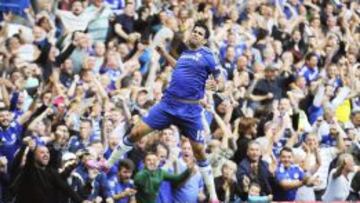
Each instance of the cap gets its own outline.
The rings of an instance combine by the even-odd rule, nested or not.
[[[53,103],[55,106],[59,106],[63,104],[64,104],[65,100],[66,99],[62,96],[60,96],[56,97],[53,101]]]
[[[76,154],[80,159],[84,156],[86,155],[90,155],[90,154],[89,150],[85,148],[86,149],[81,149],[76,152]]]
[[[76,155],[75,154],[70,152],[67,152],[63,154],[62,159],[63,162],[71,160],[75,160],[76,159]]]

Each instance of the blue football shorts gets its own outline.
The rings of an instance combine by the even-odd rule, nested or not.
[[[180,133],[188,138],[193,141],[200,143],[204,143],[205,139],[204,128],[206,120],[204,114],[204,110],[200,104],[195,104],[185,103],[172,99],[162,99],[159,103],[155,105],[149,110],[148,114],[144,116],[142,120],[150,127],[153,129],[160,130],[164,129],[172,125],[176,125],[180,129]]]

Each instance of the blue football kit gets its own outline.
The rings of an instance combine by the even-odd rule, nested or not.
[[[275,172],[275,178],[278,185],[281,181],[286,180],[303,180],[305,176],[305,174],[303,170],[297,165],[293,164],[289,168],[285,168],[281,163],[280,165]],[[284,189],[280,187],[276,190],[275,191],[274,196],[274,200],[277,201],[295,201],[297,190],[297,189],[284,190]]]
[[[16,152],[21,146],[22,142],[21,137],[23,129],[23,126],[16,121],[12,121],[8,127],[4,128],[0,127],[0,156],[4,156],[9,160],[8,164],[10,165],[11,162],[14,158],[14,156]]]
[[[172,78],[168,87],[165,91],[162,100],[157,104],[151,108],[147,115],[144,116],[143,121],[151,127],[152,129],[161,130],[173,124],[179,127],[182,134],[186,136],[193,141],[204,143],[204,125],[205,119],[202,106],[197,102],[204,97],[206,82],[210,75],[214,75],[214,78],[218,78],[221,72],[218,61],[214,54],[207,47],[202,47],[196,50],[188,50],[184,51],[177,61],[176,66],[172,74]]]

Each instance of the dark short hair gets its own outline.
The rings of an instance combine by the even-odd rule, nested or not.
[[[169,157],[170,151],[169,147],[164,143],[160,141],[158,141],[156,142],[150,146],[149,151],[150,151],[156,154],[157,152],[157,148],[160,146],[166,149],[167,153],[167,157]]]
[[[19,34],[15,34],[5,40],[5,47],[8,49],[10,47],[10,43],[11,39],[15,38],[19,40],[20,44],[21,42],[21,38]]]
[[[194,26],[194,28],[197,27],[199,27],[205,30],[205,39],[208,39],[210,35],[210,31],[208,27],[206,25],[204,21],[197,21]]]
[[[134,171],[135,167],[135,165],[133,161],[129,159],[124,159],[119,162],[118,171],[119,171],[123,168],[127,169],[131,171]]]
[[[80,123],[81,121],[82,123],[85,122],[89,123],[91,127],[92,125],[92,120],[89,118],[85,117],[81,117],[80,119]]]
[[[126,76],[121,80],[120,84],[121,88],[126,88],[130,86],[132,82],[132,76]]]
[[[316,53],[312,52],[307,55],[306,56],[306,60],[310,60],[312,57],[316,57],[318,60],[318,57]]]
[[[260,147],[261,147],[260,143],[259,142],[255,140],[252,140],[248,143],[247,148],[249,149],[251,145],[256,145]]]
[[[283,147],[280,152],[280,156],[283,152],[288,152],[293,153],[292,149],[288,147]]]

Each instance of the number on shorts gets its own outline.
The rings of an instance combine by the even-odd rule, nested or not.
[[[203,130],[198,130],[196,134],[196,141],[201,141],[199,142],[204,141],[204,135],[205,131]]]

